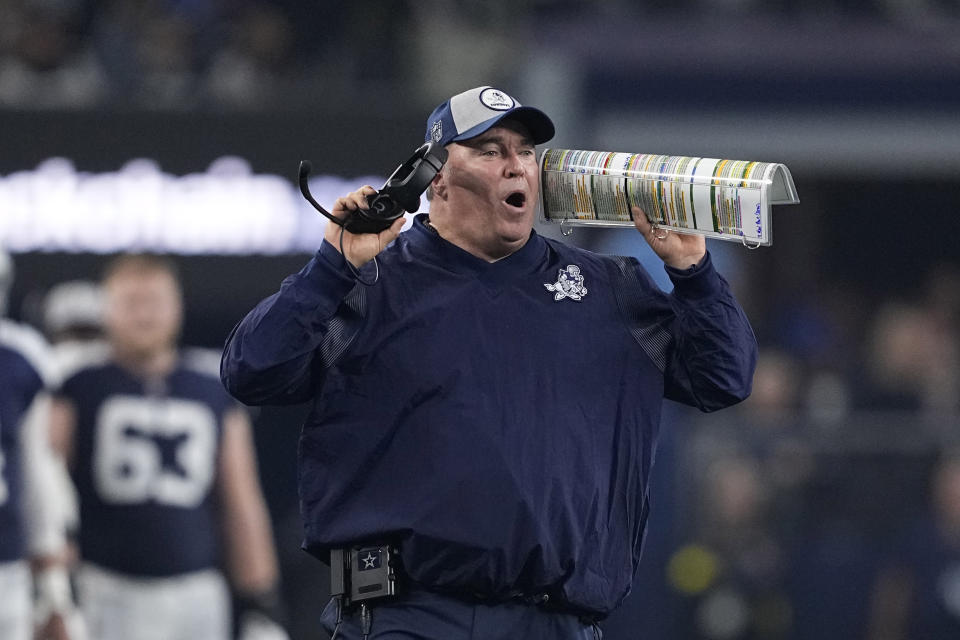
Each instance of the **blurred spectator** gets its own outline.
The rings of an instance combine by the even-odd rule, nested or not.
[[[512,84],[527,71],[512,62],[526,54],[524,34],[528,25],[545,28],[580,18],[626,24],[673,18],[706,29],[747,19],[764,31],[776,32],[784,20],[834,22],[839,18],[868,30],[894,24],[896,29],[933,33],[949,41],[960,17],[956,2],[949,0],[875,0],[867,3],[848,0],[782,0],[764,3],[756,0],[683,0],[656,6],[646,3],[552,0],[461,2],[373,0],[363,3],[304,3],[293,0],[190,0],[0,0],[0,106],[39,108],[76,108],[111,103],[153,109],[192,109],[212,105],[231,108],[260,108],[267,102],[290,104],[285,99],[295,95],[301,104],[334,94],[366,97],[381,104],[368,89],[413,103],[433,104],[434,97],[462,89],[457,78],[482,77],[495,84]]]
[[[924,307],[898,302],[887,302],[878,312],[868,332],[865,375],[860,384],[857,403],[861,408],[873,410],[879,409],[951,413],[957,410],[958,369],[957,336],[951,327],[938,323],[933,314]]]
[[[960,456],[955,452],[942,458],[933,471],[929,510],[907,528],[886,567],[880,572],[875,586],[869,640],[899,640],[929,638],[943,639],[960,637]]]
[[[799,504],[804,487],[814,469],[814,460],[799,421],[805,370],[802,361],[784,351],[770,348],[760,350],[751,397],[736,407],[728,419],[697,429],[691,438],[686,469],[705,469],[696,476],[688,509],[695,510],[688,527],[696,536],[675,552],[668,566],[668,580],[681,600],[676,628],[680,637],[723,640],[791,637],[793,606],[789,589],[790,567],[787,540],[803,506]]]
[[[93,51],[90,41],[82,30],[84,18],[83,3],[79,0],[1,0],[0,8],[0,106],[40,108],[62,108],[89,107],[100,103],[105,96],[106,76]]]
[[[720,640],[774,638],[788,638],[791,625],[792,610],[785,586],[787,574],[786,555],[768,513],[771,495],[757,460],[747,456],[728,456],[713,460],[703,480],[702,520],[697,538],[676,551],[667,567],[670,585],[681,595],[682,602],[676,628],[679,637]]]
[[[754,378],[753,390],[750,397],[745,401],[742,408],[759,421],[766,422],[775,420],[786,412],[795,412],[798,408],[802,377],[801,363],[796,359],[783,352],[773,349],[765,349],[760,356]]]
[[[198,36],[195,26],[180,15],[159,13],[150,17],[141,24],[140,38],[136,48],[136,58],[139,64],[141,76],[138,98],[142,105],[170,107],[193,106],[197,80],[195,41]]]
[[[765,348],[760,352],[754,377],[753,391],[750,397],[717,423],[697,429],[690,444],[694,459],[689,464],[692,469],[702,466],[704,460],[712,460],[720,456],[744,456],[756,460],[763,485],[775,491],[776,500],[769,507],[775,509],[780,526],[788,526],[795,515],[797,494],[813,472],[815,464],[801,413],[805,380],[804,366],[802,360],[774,348]],[[710,486],[711,480],[700,479],[701,489]]]
[[[496,3],[443,2],[436,0],[413,3],[416,37],[410,44],[418,72],[410,79],[416,90],[411,98],[428,102],[435,102],[434,96],[450,95],[462,90],[463,78],[490,78],[486,82],[497,85],[517,84],[516,75],[521,69],[516,60],[528,54],[525,47],[530,41],[517,10],[517,3],[504,2]],[[561,8],[554,16],[561,17],[565,15]]]
[[[803,404],[806,415],[813,424],[823,427],[838,427],[851,410],[851,394],[849,381],[839,372],[828,368],[824,368],[810,373]]]
[[[290,21],[278,8],[265,4],[248,4],[239,9],[239,15],[232,21],[226,44],[215,53],[204,78],[205,88],[212,102],[221,106],[246,108],[263,106],[277,100],[278,81],[289,75],[294,35]]]
[[[211,54],[221,44],[219,2],[184,2],[172,0],[112,0],[96,11],[93,28],[97,51],[110,77],[113,101],[130,101],[139,106],[154,109],[185,109],[197,106],[199,77]]]

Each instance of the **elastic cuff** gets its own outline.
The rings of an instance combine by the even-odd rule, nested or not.
[[[324,238],[317,253],[319,257],[323,259],[330,267],[348,277],[353,278],[345,258],[336,247],[335,247]]]
[[[287,294],[292,310],[296,312],[308,312],[316,317],[326,318],[333,314],[344,299],[356,285],[356,280],[344,265],[345,263],[337,250],[324,241],[319,250],[299,272],[285,279],[281,287]]]
[[[699,263],[687,269],[678,269],[665,265],[665,269],[674,285],[674,292],[677,297],[688,300],[697,300],[707,298],[715,295],[721,291],[723,284],[720,276],[713,266],[711,256],[708,251]]]
[[[344,296],[356,283],[356,278],[353,271],[343,255],[330,243],[324,240],[313,261],[304,274],[310,280],[322,284],[324,288],[329,288],[332,282],[336,282],[343,290]]]

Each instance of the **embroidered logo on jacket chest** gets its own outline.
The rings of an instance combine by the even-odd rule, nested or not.
[[[559,270],[558,275],[558,280],[554,283],[545,283],[544,286],[549,291],[554,292],[554,300],[558,301],[568,298],[579,302],[589,292],[584,285],[584,278],[581,274],[580,266],[574,265],[569,265],[564,269]]]

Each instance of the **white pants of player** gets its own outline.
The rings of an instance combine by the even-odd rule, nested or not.
[[[31,601],[32,579],[28,561],[15,561],[11,562],[0,563],[0,611],[0,638],[7,640],[31,640],[33,631],[32,622],[32,605]]]
[[[83,564],[78,572],[77,583],[79,601],[91,640],[229,640],[231,632],[229,590],[223,577],[218,571],[210,570],[169,577],[153,578],[132,577],[106,570],[90,564]]]

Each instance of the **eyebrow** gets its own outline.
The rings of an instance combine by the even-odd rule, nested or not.
[[[505,138],[497,134],[483,135],[482,133],[480,137],[464,142],[471,147],[478,147],[487,144],[493,143],[502,146],[506,146]],[[523,137],[520,142],[521,146],[527,146],[534,147],[535,145],[532,139],[528,137]]]

